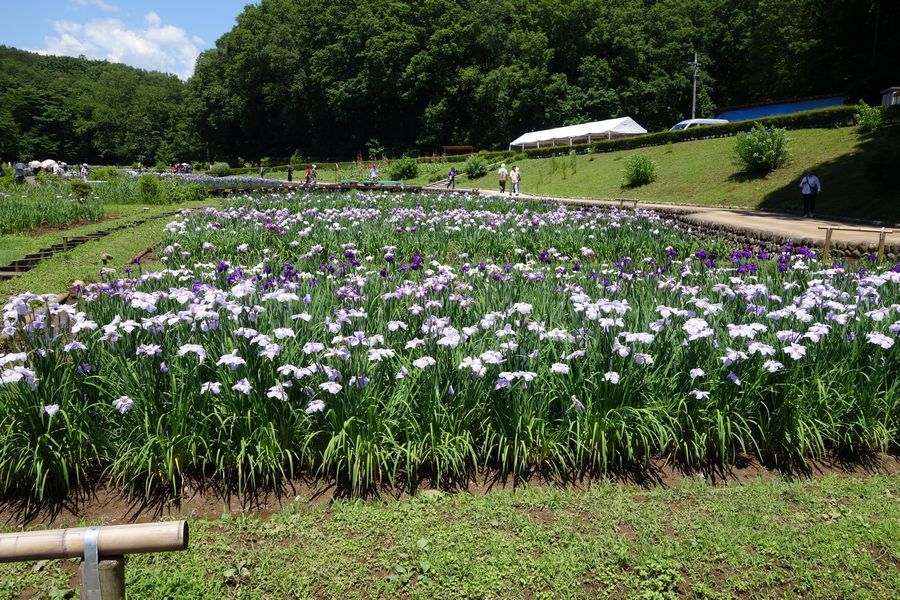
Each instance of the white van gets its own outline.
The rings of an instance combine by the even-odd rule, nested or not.
[[[730,121],[724,119],[698,118],[696,119],[689,119],[681,121],[669,129],[672,130],[679,130],[700,126],[719,125],[726,124]]]

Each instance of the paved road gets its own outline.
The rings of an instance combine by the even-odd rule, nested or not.
[[[824,243],[826,231],[820,227],[840,227],[854,229],[879,229],[883,226],[893,232],[886,235],[886,244],[900,244],[900,226],[890,227],[886,224],[859,222],[845,220],[814,218],[803,218],[798,215],[747,209],[730,209],[707,206],[695,206],[672,204],[639,202],[638,207],[679,213],[683,219],[694,223],[741,227],[754,231],[792,239],[798,243],[803,239],[814,240]],[[864,232],[835,229],[832,233],[832,242],[865,243],[878,243],[879,232]],[[582,205],[619,206],[621,201],[585,198],[568,198],[519,194],[520,198],[549,200]],[[487,196],[499,195],[495,190],[478,190],[479,194]],[[433,185],[429,189],[447,191],[444,185]],[[634,201],[624,201],[624,207],[634,206]],[[474,192],[458,187],[458,191]]]

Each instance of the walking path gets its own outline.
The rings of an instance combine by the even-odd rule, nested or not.
[[[804,218],[793,214],[747,209],[732,209],[709,206],[697,206],[647,202],[631,200],[610,200],[587,198],[572,198],[519,194],[518,198],[536,200],[546,200],[569,204],[597,206],[621,206],[629,208],[636,206],[670,214],[677,214],[682,221],[700,226],[739,229],[762,237],[788,240],[792,243],[823,246],[826,238],[826,230],[819,227],[848,228],[832,230],[832,244],[855,245],[877,245],[881,231],[853,231],[848,229],[880,230],[883,226],[888,232],[884,238],[887,245],[900,245],[900,226],[882,223],[864,222],[833,218]],[[497,196],[499,192],[492,190],[476,190],[457,188],[461,192],[477,193],[484,196]],[[432,185],[425,188],[434,191],[447,191],[445,185]]]

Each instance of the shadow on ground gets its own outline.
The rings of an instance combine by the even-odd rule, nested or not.
[[[687,465],[671,458],[608,467],[605,472],[581,470],[562,473],[534,470],[516,476],[489,469],[437,482],[426,473],[420,473],[418,479],[356,492],[334,480],[311,477],[302,477],[284,481],[275,488],[241,494],[219,482],[205,480],[185,481],[178,494],[159,489],[149,495],[130,496],[122,489],[105,487],[101,484],[81,489],[65,497],[53,498],[39,504],[20,499],[0,500],[0,521],[8,527],[51,525],[56,528],[81,526],[86,523],[115,524],[155,521],[166,518],[198,518],[215,519],[225,514],[253,513],[264,519],[295,504],[320,505],[342,500],[401,500],[412,496],[451,493],[482,495],[501,490],[545,486],[586,490],[597,485],[616,485],[632,489],[679,488],[688,479],[704,480],[711,485],[736,485],[759,480],[769,481],[798,480],[828,476],[861,477],[876,474],[900,476],[900,455],[895,454],[831,452],[822,460],[785,463],[772,457],[762,460],[751,455],[740,455],[727,464],[713,460]]]
[[[803,170],[810,167],[822,182],[823,192],[817,197],[816,214],[823,216],[845,217],[900,224],[900,116],[896,115],[899,111],[892,111],[892,115],[880,130],[863,138],[856,151],[822,163],[811,165],[792,164],[787,167],[795,170],[797,176],[788,184],[765,195],[758,208],[764,210],[801,212],[802,202],[799,185]]]

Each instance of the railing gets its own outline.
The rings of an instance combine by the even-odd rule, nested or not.
[[[821,230],[826,230],[826,234],[823,251],[823,261],[828,261],[830,258],[832,234],[835,230],[869,233],[880,233],[877,252],[877,261],[880,262],[884,259],[886,235],[896,233],[892,230],[882,228],[878,229],[868,228],[848,227],[820,226],[817,228]]]
[[[88,600],[120,600],[125,599],[124,556],[128,554],[147,553],[185,550],[188,545],[188,526],[186,520],[177,522],[77,528],[13,533],[0,535],[0,562],[13,562],[50,559],[82,558],[81,569],[80,598]]]

